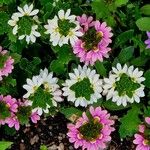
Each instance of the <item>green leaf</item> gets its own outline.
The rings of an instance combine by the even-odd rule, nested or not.
[[[40,150],[48,150],[47,146],[45,145],[41,145],[40,148]]]
[[[139,57],[138,57],[134,59],[132,59],[130,63],[135,66],[136,66],[140,67],[145,65],[149,59],[150,58],[148,58],[145,56],[141,56]]]
[[[41,62],[40,58],[38,57],[33,57],[33,60],[31,62],[27,59],[26,58],[22,58],[19,64],[19,65],[21,69],[26,71],[27,73],[31,74],[36,71],[37,67]]]
[[[96,14],[96,17],[97,19],[102,18],[108,16],[109,12],[110,13],[106,4],[104,1],[105,0],[94,0],[91,5],[92,7],[93,12],[97,13]]]
[[[8,14],[4,12],[0,12],[0,35],[1,35],[8,32],[8,23],[7,23],[9,19],[9,18]]]
[[[150,15],[150,4],[147,4],[143,6],[143,8],[142,6],[140,10],[142,14],[146,15]]]
[[[132,109],[128,110],[127,114],[123,116],[120,120],[121,124],[119,129],[119,133],[121,138],[126,138],[128,136],[130,137],[138,131],[138,127],[141,122],[139,118],[139,115],[141,112],[139,105],[133,105]]]
[[[50,65],[50,69],[57,74],[63,74],[64,73],[66,69],[63,63],[58,60],[53,60]]]
[[[131,30],[126,31],[118,35],[115,41],[116,45],[115,43],[115,47],[117,47],[125,43],[129,40],[131,40],[134,34],[134,30],[131,29]]]
[[[133,56],[134,51],[134,47],[132,46],[130,46],[124,49],[122,49],[122,50],[119,54],[118,58],[120,63],[123,64],[129,61]]]
[[[62,47],[61,50],[58,51],[58,59],[61,63],[66,64],[70,63],[68,62],[74,59],[74,56],[72,52],[71,53],[71,49],[70,46],[66,45]]]
[[[20,41],[15,42],[17,43],[11,43],[10,47],[9,45],[9,50],[10,50],[14,53],[22,54],[22,51],[25,46],[25,44],[20,42]]]
[[[20,62],[21,57],[22,56],[16,53],[12,53],[11,55],[14,60],[14,64],[16,64]]]
[[[150,70],[147,70],[144,75],[144,76],[146,80],[145,79],[144,83],[147,88],[150,88]]]
[[[9,29],[8,33],[8,37],[11,42],[16,42],[17,40],[16,36],[12,33],[12,29]]]
[[[15,89],[16,83],[16,79],[14,79],[10,76],[4,78],[2,83],[0,83],[0,93],[4,95],[13,93],[13,95],[16,91],[16,87]]]
[[[127,4],[129,0],[115,0],[115,3],[116,7],[121,7],[123,5]]]
[[[0,4],[7,4],[7,5],[13,2],[13,0],[0,0]]]
[[[10,146],[14,143],[5,141],[0,141],[0,150],[7,150],[5,149],[10,148]]]
[[[103,101],[102,105],[107,109],[113,111],[123,110],[128,108],[131,107],[129,104],[125,107],[121,105],[119,106],[115,103],[110,100],[106,101]]]
[[[107,75],[107,71],[104,65],[103,66],[103,62],[97,61],[96,60],[95,67],[97,71],[100,75],[105,76]]]
[[[150,31],[150,17],[143,17],[141,18],[136,21],[136,24],[141,31]]]
[[[72,121],[76,121],[74,120],[80,117],[81,115],[82,117],[82,111],[74,107],[70,107],[68,108],[64,107],[59,111],[63,114],[64,114],[66,118]]]

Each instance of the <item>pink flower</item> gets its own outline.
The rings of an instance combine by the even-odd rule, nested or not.
[[[150,32],[147,32],[148,39],[145,41],[145,44],[147,44],[147,47],[145,48],[149,49],[150,47]]]
[[[88,17],[87,18],[86,14],[81,15],[83,16],[77,16],[77,20],[80,24],[81,27],[83,27],[79,30],[84,33],[90,28],[88,27],[92,27],[94,24],[93,17],[92,16]]]
[[[5,120],[0,120],[0,125],[5,125],[6,121],[5,123]]]
[[[107,145],[108,142],[112,140],[111,139],[110,135],[113,130],[114,132],[114,128],[110,126],[114,125],[114,121],[112,120],[110,120],[110,114],[108,114],[106,110],[102,110],[100,106],[94,109],[91,105],[90,110],[90,117],[88,118],[85,112],[82,115],[77,121],[75,125],[73,124],[68,124],[68,128],[69,130],[67,134],[69,137],[69,141],[72,143],[74,143],[74,146],[77,150],[77,148],[82,147],[82,149],[93,150],[105,149]]]
[[[14,61],[15,60],[11,58],[13,57],[9,56],[8,57],[4,63],[3,67],[1,68],[0,66],[0,79],[1,81],[3,76],[8,76],[8,73],[9,75],[12,71],[14,67],[13,65]],[[8,56],[7,55],[7,50],[2,50],[2,48],[0,45],[0,57]]]
[[[146,137],[148,136],[144,134],[147,132],[145,132],[147,129],[148,128],[144,125],[139,125],[139,133],[134,135],[135,139],[134,138],[133,143],[137,145],[136,148],[136,150],[150,150],[150,141],[148,137]]]
[[[81,62],[83,62],[88,65],[90,64],[93,65],[97,60],[102,61],[104,57],[108,58],[108,52],[112,49],[107,46],[112,42],[111,38],[113,34],[112,35],[111,29],[109,26],[108,28],[106,22],[101,23],[98,21],[96,21],[92,23],[93,25],[90,23],[90,27],[88,28],[87,25],[84,28],[89,29],[84,33],[84,34],[80,39],[76,41],[73,47],[73,51],[76,56],[79,57]],[[86,29],[82,29],[84,30]]]
[[[0,101],[4,102],[9,109],[9,111],[13,113],[17,112],[18,105],[17,104],[17,100],[16,99],[11,97],[10,95],[6,96],[0,95]]]
[[[8,118],[7,117],[6,122],[11,129],[13,127],[17,130],[21,129],[20,128],[20,124],[18,119],[16,115],[12,113],[10,118]]]
[[[18,105],[17,104],[17,100],[14,98],[13,98],[9,95],[4,97],[2,95],[2,99],[6,104],[8,108],[9,106],[9,110],[14,113],[17,112]]]
[[[145,120],[145,121],[149,126],[150,124],[150,117],[146,117]]]
[[[40,120],[40,116],[38,115],[37,110],[36,112],[32,112],[31,116],[31,120],[33,123],[37,123],[38,120]]]

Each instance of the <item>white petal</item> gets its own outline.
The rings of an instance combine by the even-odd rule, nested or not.
[[[33,16],[37,14],[38,14],[39,10],[37,9],[33,10],[29,15],[29,16]]]
[[[58,13],[58,15],[60,19],[64,19],[64,10],[60,10]]]
[[[12,31],[14,35],[16,35],[18,31],[18,25],[16,25],[13,29],[13,31]]]
[[[19,35],[19,40],[20,40],[24,39],[25,35],[21,35],[20,37]]]

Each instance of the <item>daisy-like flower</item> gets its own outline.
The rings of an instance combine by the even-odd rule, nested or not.
[[[19,7],[18,6],[18,11],[20,12],[13,13],[12,18],[11,16],[11,20],[8,21],[8,24],[13,27],[12,33],[15,35],[18,34],[18,36],[19,40],[23,40],[26,36],[26,41],[28,45],[30,42],[35,43],[36,39],[36,37],[40,37],[42,35],[37,31],[38,27],[38,24],[37,26],[38,21],[37,18],[39,17],[35,16],[38,14],[39,10],[37,9],[33,10],[33,5],[32,3],[29,7],[26,3],[23,8]]]
[[[149,129],[150,125],[150,120],[149,122],[150,118],[150,117],[146,117],[145,120],[145,124],[139,125],[139,133],[137,133],[134,135],[135,139],[134,138],[133,142],[136,146],[137,144],[136,149],[137,150],[150,150],[150,141],[149,137],[150,127]]]
[[[69,137],[69,141],[72,143],[74,143],[74,146],[77,150],[77,148],[82,147],[82,150],[101,150],[106,148],[108,143],[109,142],[111,141],[111,137],[110,135],[113,130],[114,132],[114,128],[111,126],[114,125],[114,121],[110,119],[110,114],[108,114],[106,110],[102,110],[100,106],[94,109],[91,105],[90,110],[90,115],[89,119],[85,112],[82,115],[76,122],[75,124],[68,124],[68,128],[69,130],[67,134]]]
[[[11,118],[11,114],[14,113],[16,113],[18,108],[17,101],[16,99],[11,97],[10,95],[6,96],[0,95],[0,124],[5,124],[7,119]]]
[[[68,44],[69,40],[72,46],[73,44],[74,46],[75,41],[79,39],[77,38],[83,35],[83,33],[78,30],[80,29],[79,22],[75,20],[76,16],[74,15],[70,15],[71,11],[69,8],[65,14],[64,10],[60,10],[58,13],[58,16],[56,16],[52,19],[50,20],[49,18],[48,23],[48,24],[43,27],[45,27],[47,31],[44,33],[49,34],[50,34],[50,41],[51,41],[53,46],[55,46],[59,45],[60,47],[65,44]]]
[[[92,104],[95,102],[97,102],[98,99],[101,98],[102,86],[102,82],[99,78],[99,75],[95,73],[97,72],[94,70],[92,70],[85,65],[83,68],[79,65],[78,68],[74,69],[74,73],[69,73],[69,75],[70,79],[67,79],[63,85],[64,86],[62,90],[64,91],[63,96],[67,96],[68,101],[74,102],[76,107],[80,105],[80,106],[87,107],[87,105]]]
[[[3,76],[8,76],[12,71],[14,67],[13,65],[14,61],[14,59],[12,59],[12,57],[8,55],[8,54],[7,50],[2,50],[2,48],[0,45],[0,81],[1,81]]]
[[[112,42],[111,38],[113,34],[112,35],[111,29],[109,26],[108,28],[106,22],[100,23],[99,21],[89,22],[91,21],[86,21],[84,24],[80,21],[81,22],[80,25],[83,26],[83,31],[86,31],[82,37],[81,36],[79,40],[77,40],[73,46],[73,53],[76,54],[77,57],[79,57],[81,62],[83,62],[88,65],[90,64],[93,65],[97,60],[102,61],[104,57],[108,58],[108,52],[112,49],[107,46]],[[90,20],[92,19],[88,19],[86,20]]]
[[[148,39],[145,41],[145,44],[148,46],[146,47],[147,49],[150,48],[150,32],[147,32]]]
[[[106,97],[107,100],[112,99],[112,101],[117,103],[118,107],[120,105],[126,106],[128,102],[131,103],[135,102],[134,101],[138,103],[140,102],[140,97],[144,97],[144,86],[142,83],[145,79],[146,78],[142,77],[143,73],[143,71],[139,71],[139,70],[137,67],[135,70],[133,66],[128,67],[126,64],[122,67],[121,64],[118,63],[116,67],[117,68],[113,67],[111,72],[110,73],[109,78],[104,78],[104,84],[103,89],[104,87],[103,94],[107,96]]]
[[[37,76],[33,76],[32,81],[31,79],[27,79],[27,84],[22,86],[24,87],[23,88],[27,90],[27,93],[22,97],[27,98],[30,100],[31,104],[34,107],[33,112],[35,112],[37,111],[39,115],[42,115],[43,111],[46,113],[48,113],[51,106],[57,106],[57,102],[60,102],[64,100],[61,97],[62,93],[60,89],[59,91],[59,85],[57,84],[58,80],[57,78],[53,77],[53,72],[49,73],[47,69],[46,68],[43,70],[41,70],[39,75]]]

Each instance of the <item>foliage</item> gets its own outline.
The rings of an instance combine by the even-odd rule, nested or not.
[[[0,149],[2,150],[6,150],[7,148],[11,148],[10,147],[13,143],[12,142],[0,141]]]
[[[128,136],[130,137],[135,133],[138,131],[138,126],[140,123],[141,122],[139,116],[141,113],[140,107],[137,105],[133,106],[132,107],[130,110],[128,110],[127,114],[123,116],[120,120],[121,125],[120,125],[119,129],[119,133],[121,138],[124,138]]]
[[[134,1],[124,0],[59,0],[58,2],[53,0],[39,0],[39,2],[27,0],[22,1],[20,0],[0,0],[0,46],[9,51],[8,55],[14,59],[14,68],[12,74],[3,78],[0,82],[0,95],[10,95],[19,99],[23,99],[25,92],[22,87],[25,83],[27,78],[31,78],[35,75],[39,74],[40,69],[48,68],[58,79],[58,83],[61,89],[70,72],[79,65],[83,66],[84,63],[79,61],[73,52],[73,47],[69,44],[64,44],[62,47],[58,46],[53,46],[49,39],[50,35],[45,34],[46,29],[43,26],[48,23],[48,19],[53,19],[60,9],[66,10],[71,8],[71,14],[78,16],[85,14],[93,16],[94,20],[96,19],[101,22],[105,22],[112,28],[113,36],[111,39],[112,43],[107,47],[111,48],[108,56],[102,61],[97,60],[95,64],[90,66],[91,69],[95,69],[100,76],[100,79],[107,77],[114,66],[118,63],[136,67],[140,70],[144,72],[145,81],[143,83],[144,85],[145,97],[140,99],[140,105],[129,104],[125,107],[116,105],[111,99],[107,101],[105,96],[98,100],[97,103],[91,105],[95,107],[99,106],[107,110],[114,115],[118,115],[120,123],[119,128],[119,132],[115,131],[122,138],[132,137],[137,132],[138,126],[141,122],[140,119],[146,116],[150,116],[150,107],[146,105],[150,102],[150,96],[149,92],[150,86],[150,50],[145,43],[148,38],[145,31],[150,31],[150,4],[148,4],[144,1],[138,0]],[[50,111],[47,115],[54,116],[59,111],[70,121],[75,122],[89,107],[85,108],[79,107],[80,108],[75,108],[72,103],[67,103],[67,98],[61,95],[64,101],[55,107],[53,107],[51,94],[39,87],[35,93],[30,96],[30,99],[33,103],[32,107],[27,107],[24,109],[20,107],[17,116],[21,125],[25,125],[29,123],[29,117],[33,108],[40,107],[45,109],[47,105],[51,106]],[[21,35],[23,31],[30,32],[32,23],[36,23],[38,26],[38,31],[41,36],[37,38],[35,43],[30,42],[28,45],[25,40],[18,40],[18,34],[14,35],[12,32],[13,27],[8,24],[8,20],[10,20],[13,13],[17,12],[17,6],[23,7],[26,4],[30,4],[33,3],[35,9],[39,9],[38,20],[27,20],[28,16],[17,23],[22,27],[17,30]],[[90,100],[90,94],[93,92],[89,80],[88,82],[86,79],[72,86],[71,89],[76,92],[76,97],[84,97],[88,100]],[[85,46],[89,51],[89,46],[97,45],[97,41],[93,41],[97,36],[85,40],[91,44]],[[0,150],[10,147],[12,143],[1,141],[0,144]],[[7,56],[2,58],[0,54],[0,69],[4,66],[4,62],[7,60]],[[0,116],[4,118],[10,116],[9,112],[5,108],[4,111]],[[65,22],[67,26],[62,26],[67,29],[64,34],[68,34],[68,22]],[[124,86],[122,81],[119,85],[129,90],[130,86]],[[46,145],[41,145],[40,150],[47,150]],[[126,79],[127,83],[132,83],[127,79]],[[120,94],[121,93],[122,88],[120,88]],[[60,25],[63,22],[59,22]]]

